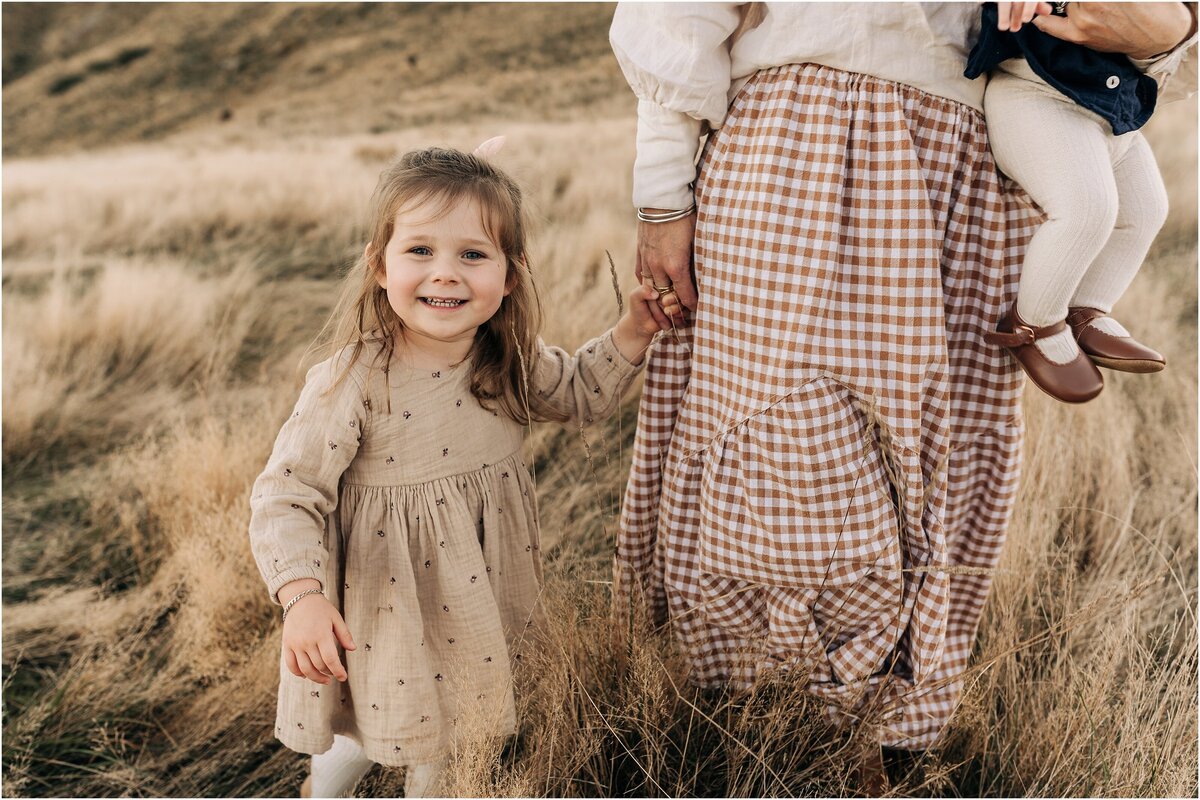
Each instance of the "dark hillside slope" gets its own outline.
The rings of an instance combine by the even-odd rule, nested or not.
[[[3,3],[3,118],[5,155],[31,155],[158,139],[179,131],[219,124],[247,136],[376,132],[482,116],[527,119],[578,117],[581,109],[598,108],[599,114],[633,101],[606,43],[613,4],[369,4],[275,4],[211,3],[169,4],[61,4]]]

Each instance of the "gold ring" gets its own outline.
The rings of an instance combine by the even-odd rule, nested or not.
[[[652,283],[652,287],[661,295],[659,296],[664,295],[673,291],[673,283],[669,283],[665,286],[661,287]]]

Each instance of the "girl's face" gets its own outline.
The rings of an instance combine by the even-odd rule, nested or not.
[[[468,354],[478,327],[496,314],[511,287],[506,285],[507,262],[499,247],[490,240],[484,228],[479,203],[466,199],[443,210],[440,201],[428,200],[398,213],[393,234],[384,251],[385,272],[376,276],[380,286],[386,290],[390,306],[403,322],[405,342],[416,355],[456,364]]]

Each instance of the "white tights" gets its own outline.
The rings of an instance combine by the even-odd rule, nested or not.
[[[312,757],[312,798],[334,798],[348,796],[361,778],[367,773],[374,762],[367,758],[359,745],[347,736],[335,735],[333,745],[327,752]],[[407,769],[405,783],[405,797],[435,797],[435,790],[443,769],[442,763],[416,764]]]

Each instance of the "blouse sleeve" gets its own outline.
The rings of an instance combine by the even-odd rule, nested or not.
[[[704,123],[719,128],[726,115],[731,76],[729,42],[740,21],[739,3],[618,3],[610,31],[610,43],[622,71],[639,100],[633,200],[636,207],[687,208],[693,200],[690,185],[695,177],[695,159]]]
[[[531,377],[531,388],[552,407],[584,426],[611,415],[642,368],[624,359],[613,341],[611,331],[586,343],[572,357],[560,348],[539,343],[538,361]]]
[[[1170,51],[1149,59],[1129,59],[1133,64],[1144,73],[1154,78],[1159,86],[1158,103],[1166,103],[1189,98],[1197,92],[1197,52],[1200,33],[1199,31]],[[1195,15],[1195,8],[1189,4],[1189,10]]]
[[[325,518],[336,509],[340,478],[355,456],[368,421],[368,403],[358,376],[352,370],[338,386],[332,388],[340,370],[335,368],[336,358],[314,366],[307,374],[305,384],[292,413],[280,431],[265,469],[255,482],[251,494],[250,542],[255,559],[272,601],[278,603],[277,593],[283,585],[300,578],[314,578],[326,586],[324,566],[329,555],[324,544]]]

